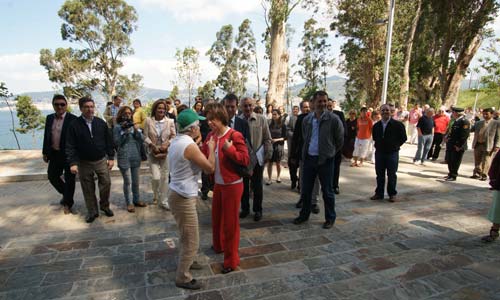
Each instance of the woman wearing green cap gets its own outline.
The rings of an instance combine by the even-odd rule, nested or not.
[[[209,151],[207,140],[215,140],[215,154],[214,189],[213,195],[212,210],[212,232],[213,248],[216,253],[224,252],[224,260],[222,272],[224,274],[231,272],[237,268],[240,262],[240,258],[238,252],[240,235],[239,214],[240,201],[243,191],[243,182],[242,178],[235,169],[235,164],[242,166],[248,166],[249,162],[249,156],[245,140],[240,132],[234,130],[228,126],[229,120],[227,112],[222,104],[218,103],[209,103],[206,108],[206,114],[211,131],[208,136],[203,147],[203,151],[207,156],[210,152]]]
[[[196,208],[196,204],[198,196],[198,180],[200,176],[201,170],[210,174],[214,172],[215,166],[215,155],[214,150],[215,144],[212,138],[207,142],[208,160],[194,141],[200,134],[199,120],[206,119],[190,109],[185,109],[177,116],[178,134],[171,142],[168,153],[168,161],[170,168],[170,172],[169,195],[168,199],[172,213],[174,217],[178,227],[180,235],[180,252],[178,265],[176,275],[176,286],[181,288],[190,289],[200,289],[201,285],[197,280],[193,279],[190,269],[195,269],[202,268],[194,260],[196,256],[199,245],[199,231],[198,218]]]

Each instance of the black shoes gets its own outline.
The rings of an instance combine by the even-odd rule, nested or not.
[[[291,185],[291,189],[294,190],[297,186],[297,185],[296,181],[292,181]]]
[[[303,202],[301,198],[296,204],[295,207],[298,208],[302,208],[303,204]]]
[[[222,274],[226,274],[234,271],[235,270],[230,267],[226,267],[228,268],[223,268],[221,271]]]
[[[322,227],[325,229],[329,229],[333,227],[334,223],[334,221],[328,221],[328,220],[324,222]]]
[[[335,187],[334,189],[334,193],[337,194],[341,193],[340,192],[339,187]]]
[[[298,225],[303,223],[309,220],[304,218],[303,218],[299,216],[300,217],[298,217],[293,220],[293,224]]]
[[[475,174],[471,176],[468,178],[475,179],[480,179],[481,177],[479,175]]]
[[[176,286],[180,288],[188,289],[193,290],[197,290],[201,288],[201,284],[195,279],[193,279],[189,282],[183,283],[176,283]]]
[[[114,216],[114,214],[110,208],[101,208],[101,211],[105,213],[104,214],[108,217],[110,217]]]
[[[201,194],[201,199],[203,200],[207,200],[208,198],[208,194],[204,193]]]
[[[319,206],[315,204],[316,205],[312,205],[311,212],[314,214],[318,214],[320,211]]]
[[[249,215],[249,211],[241,211],[239,215],[239,218],[245,218]]]
[[[91,223],[100,215],[98,214],[94,214],[92,215],[88,215],[85,220],[87,223]]]
[[[262,212],[255,212],[254,218],[254,222],[255,220],[256,222],[261,220],[262,218]]]
[[[448,181],[450,182],[453,181],[456,181],[456,178],[448,176],[448,177],[443,180]]]

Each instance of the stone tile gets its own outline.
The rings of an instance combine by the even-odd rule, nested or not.
[[[58,251],[65,251],[74,250],[85,249],[89,248],[91,242],[87,241],[79,241],[77,242],[72,242],[62,243],[43,245],[38,245],[34,247],[31,254],[33,255],[35,254],[39,254],[43,253],[52,252],[53,250]]]
[[[213,276],[203,280],[206,290],[220,290],[229,287],[245,285],[250,283],[246,273],[242,272],[233,272],[228,274],[224,275]]]
[[[329,269],[323,269],[307,273],[296,275],[290,276],[286,278],[288,285],[293,289],[302,289],[306,288],[330,283],[347,279],[354,276],[339,268],[331,268]]]
[[[245,273],[248,278],[250,282],[255,283],[260,282],[269,281],[294,275],[306,273],[309,271],[304,263],[298,261],[294,261],[288,263],[280,264],[252,270],[245,271]]]
[[[67,283],[63,284],[60,284],[48,286],[29,288],[25,296],[26,299],[35,300],[40,300],[60,298],[66,297],[70,295],[72,288],[72,283]]]
[[[133,263],[144,262],[144,255],[141,253],[134,254],[126,254],[114,256],[106,257],[102,257],[86,258],[83,260],[83,264],[82,268],[86,268],[104,266],[110,266],[124,264],[129,264]]]
[[[16,268],[12,268],[10,269],[4,269],[0,270],[0,287],[6,280],[7,282],[8,277],[16,270]]]
[[[488,278],[495,279],[493,278],[500,279],[500,261],[495,261],[493,262],[487,262],[477,263],[467,266],[467,268],[465,269],[471,270],[480,275]]]
[[[43,281],[42,286],[49,285],[79,281],[99,278],[102,277],[108,277],[112,275],[112,266],[104,266],[102,267],[98,267],[76,270],[60,272],[51,273],[47,274]]]
[[[418,263],[411,265],[407,271],[403,274],[397,277],[399,279],[402,281],[410,281],[415,279],[433,274],[437,273],[440,271],[438,269],[426,263]]]
[[[263,255],[272,253],[286,250],[284,246],[279,243],[275,243],[277,244],[269,244],[267,245],[257,246],[245,248],[240,249],[240,257],[245,257]]]
[[[157,271],[150,272],[146,274],[146,281],[147,285],[157,285],[166,284],[173,281],[175,282],[175,271],[159,270]]]
[[[177,252],[176,248],[169,248],[165,249],[159,250],[146,251],[145,254],[145,259],[146,261],[150,260],[163,259],[172,259],[173,257]]]
[[[381,257],[377,257],[377,258],[370,259],[365,261],[368,267],[375,271],[379,271],[392,268],[397,266],[397,265],[385,258]]]
[[[190,295],[186,298],[184,299],[189,300],[224,300],[220,291],[207,291],[209,292],[204,292]]]
[[[102,292],[114,290],[118,290],[136,288],[145,286],[145,274],[132,274],[119,277],[115,277],[103,278],[92,280],[82,281],[78,281],[73,284],[73,288],[71,294],[73,296],[77,296],[82,295]]]
[[[92,248],[101,247],[107,247],[126,244],[132,244],[141,243],[143,242],[143,238],[138,236],[134,236],[130,237],[119,237],[107,239],[103,239],[97,240],[91,242],[91,246]]]
[[[59,272],[69,270],[75,270],[80,269],[82,263],[82,259],[77,259],[73,260],[57,261],[52,263],[35,265],[18,268],[18,272],[31,273],[40,273]]]
[[[17,271],[12,273],[2,286],[0,287],[0,291],[6,291],[18,289],[23,289],[40,286],[40,284],[45,277],[45,273],[33,272],[29,272]]]
[[[334,292],[334,294],[340,298],[348,298],[357,295],[363,294],[387,286],[384,282],[379,281],[369,276],[362,276],[360,277],[356,277],[332,283],[327,285],[330,290]]]
[[[320,250],[326,254],[331,254],[349,251],[351,251],[355,249],[352,244],[349,243],[341,240],[339,241],[335,241],[316,248]]]
[[[292,250],[302,249],[312,247],[323,245],[331,243],[331,241],[325,237],[323,236],[317,236],[315,237],[302,239],[300,240],[285,242],[283,244],[287,249]]]
[[[283,252],[266,255],[273,265],[274,264],[284,263],[288,262],[300,260],[307,258],[318,256],[322,253],[318,249],[314,248],[311,248],[309,249],[303,249]]]
[[[46,253],[48,254],[32,255],[23,258],[23,262],[22,265],[25,266],[44,264],[50,263],[55,261],[57,256],[57,253]]]
[[[384,300],[388,300],[395,299],[393,300],[406,299],[421,299],[429,297],[437,293],[429,286],[424,283],[416,281],[415,281],[391,287],[377,290],[372,293],[376,299]]]
[[[21,264],[25,261],[23,260],[25,259],[17,257],[19,258],[12,258],[0,259],[0,269],[11,268],[16,267],[19,265],[23,265]]]
[[[32,251],[33,248],[31,247],[27,247],[23,248],[16,248],[2,249],[0,252],[0,260],[4,259],[9,258],[23,257],[29,255]]]
[[[462,255],[451,255],[449,256],[448,256],[432,259],[429,262],[429,264],[441,270],[449,270],[453,269],[458,268],[472,264],[473,262],[469,257]]]
[[[264,228],[268,227],[281,226],[284,224],[277,220],[263,220],[265,221],[254,222],[250,222],[240,223],[240,228],[243,229],[251,229]]]
[[[297,240],[302,238],[302,235],[298,232],[293,232],[285,231],[287,232],[282,232],[273,234],[261,235],[254,237],[253,236],[250,240],[256,245],[262,245],[280,242],[284,242],[293,240]]]
[[[327,256],[318,256],[320,257],[308,258],[303,260],[304,265],[306,265],[308,269],[312,271],[315,270],[325,268],[330,268],[335,266],[336,264]]]
[[[244,270],[258,268],[270,265],[270,262],[264,257],[266,256],[256,256],[254,257],[247,258],[245,259],[241,259],[239,267]]]
[[[102,248],[93,248],[81,250],[76,250],[61,252],[59,252],[57,256],[56,261],[63,260],[80,258],[103,257],[109,257],[114,256],[118,254],[114,248],[106,248],[100,247]]]
[[[286,284],[284,280],[275,280],[267,282],[227,288],[222,290],[223,299],[228,300],[235,299],[242,300],[259,299],[287,293],[291,291],[290,287]]]
[[[290,299],[304,300],[308,300],[312,299],[317,300],[331,300],[338,299],[338,297],[331,291],[325,286],[319,286],[314,288],[304,289],[299,291],[292,294],[292,298]],[[278,295],[275,299],[280,299]]]
[[[24,295],[25,296],[27,292],[27,290],[25,289],[21,289],[12,291],[4,292],[0,292],[0,300],[21,300],[25,299]]]
[[[182,295],[183,293],[182,289],[177,288],[174,281],[170,281],[170,282],[165,284],[159,285],[150,286],[146,288],[146,291],[148,299],[162,299],[170,297]]]
[[[163,241],[154,241],[156,242],[151,242],[135,244],[128,244],[117,246],[116,245],[116,249],[117,253],[123,253],[121,254],[149,251],[155,251],[167,249],[167,244]]]

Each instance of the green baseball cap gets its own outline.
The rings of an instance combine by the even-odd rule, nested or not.
[[[179,126],[180,131],[181,130],[200,120],[205,120],[206,118],[197,114],[194,110],[190,109],[184,109],[177,117],[177,122]]]

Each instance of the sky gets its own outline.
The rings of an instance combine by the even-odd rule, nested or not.
[[[246,17],[252,21],[252,28],[258,43],[260,77],[267,77],[269,63],[263,59],[264,46],[261,42],[261,35],[265,28],[264,10],[260,0],[127,0],[135,8],[138,14],[137,31],[131,34],[132,45],[136,54],[124,59],[124,67],[119,71],[124,74],[140,73],[144,78],[143,82],[145,87],[170,90],[176,77],[174,51],[192,45],[200,51],[200,63],[202,74],[199,85],[216,78],[218,71],[205,54],[215,40],[215,34],[223,25],[232,24],[236,31],[239,25]],[[5,82],[10,91],[15,94],[23,92],[50,91],[56,87],[49,81],[46,71],[39,63],[39,51],[43,48],[54,50],[59,47],[75,47],[75,44],[63,41],[60,34],[61,20],[56,14],[65,0],[0,0],[0,27],[2,39],[0,50],[0,81]],[[298,8],[291,16],[289,22],[295,31],[290,50],[291,63],[296,62],[300,52],[297,45],[300,41],[304,21],[311,17],[310,12]],[[343,39],[337,38],[330,32],[329,42],[332,46],[331,55],[338,60]],[[497,37],[500,36],[500,17],[493,24]],[[316,17],[320,24],[327,26],[329,21],[323,17]],[[255,75],[250,75],[249,84],[256,85]],[[331,68],[329,75],[341,75],[335,68]],[[482,50],[476,56],[473,66],[477,63],[477,58],[485,54]]]

